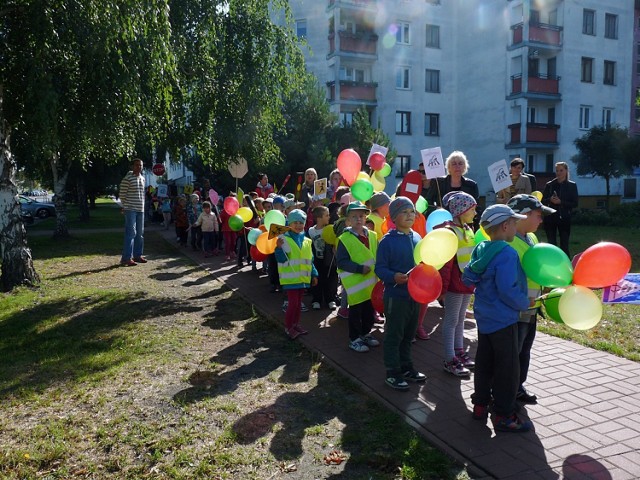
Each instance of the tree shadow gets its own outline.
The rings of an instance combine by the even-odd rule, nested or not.
[[[57,280],[79,276],[90,274],[95,274],[109,271],[121,268],[119,264],[113,264],[102,268],[92,269],[81,271],[77,271],[71,272],[67,274],[56,276],[47,276],[51,280]]]
[[[587,455],[579,454],[574,454],[565,459],[562,466],[563,479],[570,480],[612,480],[612,475],[604,465],[595,459]]]

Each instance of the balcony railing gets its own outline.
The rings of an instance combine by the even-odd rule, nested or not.
[[[359,7],[371,7],[377,5],[377,0],[329,0],[328,5],[330,7],[336,6]]]
[[[560,76],[551,76],[539,74],[538,75],[528,76],[528,82],[527,93],[533,93],[555,95],[559,95],[559,84]],[[511,94],[523,93],[522,78],[522,74],[516,74],[511,77],[512,85],[512,89]]]
[[[377,47],[378,35],[372,32],[351,33],[343,31],[338,31],[340,52],[344,52],[371,55],[376,55],[377,51]],[[329,54],[333,54],[336,50],[334,33],[330,33],[328,37],[329,41]]]
[[[529,35],[527,41],[539,44],[544,44],[554,46],[559,46],[562,44],[561,39],[561,35],[562,27],[560,26],[535,22],[529,22]],[[511,27],[513,34],[512,33],[513,44],[516,45],[523,43],[523,23],[519,23]]]
[[[343,101],[355,101],[376,102],[376,89],[378,85],[376,82],[359,82],[344,80],[339,80],[340,100]],[[331,81],[326,83],[329,88],[329,97],[330,101],[336,101],[335,85],[336,81]]]
[[[558,143],[558,130],[560,126],[555,124],[527,123],[526,126],[526,143],[549,143],[553,144]],[[508,126],[511,132],[511,144],[521,144],[521,123],[516,123]]]

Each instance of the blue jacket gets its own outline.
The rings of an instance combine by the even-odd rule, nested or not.
[[[410,234],[405,234],[395,229],[391,229],[382,239],[378,246],[375,268],[375,273],[383,282],[385,286],[384,296],[388,298],[396,298],[411,299],[410,295],[408,291],[407,283],[395,285],[394,275],[399,272],[406,273],[415,267],[415,263],[413,254],[415,246],[420,240],[420,236],[412,230]]]
[[[472,254],[471,262],[464,268],[463,279],[464,283],[475,286],[474,313],[479,333],[484,334],[490,334],[518,322],[520,312],[529,309],[529,304],[526,275],[521,267],[517,251],[503,241],[485,241],[476,246]]]
[[[283,234],[293,239],[300,249],[302,248],[302,244],[305,237],[305,232],[298,234],[290,230]],[[275,257],[278,263],[284,263],[288,261],[288,258],[285,252],[280,248],[276,246],[275,253]],[[296,289],[302,289],[309,288],[311,285],[304,283],[294,284],[283,285],[283,290]],[[311,278],[318,277],[318,273],[317,270],[313,264],[313,257],[312,260],[312,265]]]

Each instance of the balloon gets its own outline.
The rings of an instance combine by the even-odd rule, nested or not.
[[[229,227],[234,231],[239,231],[243,228],[244,224],[243,220],[242,219],[239,215],[234,215],[229,218]]]
[[[562,288],[556,288],[547,294],[546,298],[543,302],[547,316],[555,322],[560,324],[564,323],[560,315],[559,310],[559,302],[561,297],[564,293],[566,289]]]
[[[421,213],[424,213],[428,207],[428,202],[421,195],[416,203],[416,210]]]
[[[379,172],[374,172],[371,176],[371,182],[373,186],[375,192],[385,191],[384,190],[386,186],[386,182],[385,178],[379,175]]]
[[[265,225],[267,232],[272,224],[281,225],[285,225],[286,221],[285,217],[283,213],[277,210],[271,210],[265,215],[264,220],[264,224]]]
[[[443,265],[449,261],[456,254],[458,247],[458,238],[454,232],[447,228],[440,228],[430,232],[421,240],[420,257],[423,263],[434,266]]]
[[[249,222],[253,217],[253,211],[248,207],[240,207],[236,213],[236,214],[242,218],[243,222]]]
[[[453,218],[450,212],[442,208],[438,208],[431,213],[427,218],[427,232],[431,232],[435,226],[439,225],[447,221],[452,221]]]
[[[256,245],[257,240],[259,236],[264,232],[258,228],[254,228],[249,231],[247,236],[248,242],[252,245]]]
[[[540,201],[542,200],[542,196],[543,196],[542,192],[538,191],[535,191],[531,192],[531,195],[535,197]]]
[[[332,224],[329,224],[322,229],[321,238],[328,244],[333,245],[337,245],[337,238],[334,231],[333,226]]]
[[[582,252],[575,255],[574,256],[571,260],[571,264],[573,269],[575,274],[575,270],[577,263],[577,262],[582,254]]]
[[[438,271],[432,265],[419,264],[409,273],[408,290],[412,298],[418,303],[423,304],[427,304],[435,300],[440,296],[442,288],[442,280]]]
[[[569,285],[572,281],[573,273],[570,260],[564,252],[556,246],[546,243],[538,243],[526,251],[522,258],[522,266],[528,278],[542,286],[555,288]]]
[[[210,189],[209,192],[209,199],[211,200],[212,204],[213,205],[217,205],[217,204],[219,200],[219,196],[217,192],[213,189]]]
[[[360,157],[356,151],[352,149],[345,149],[338,155],[337,162],[337,167],[347,185],[353,185],[362,166],[362,162]]]
[[[365,180],[370,181],[370,177],[366,172],[362,171],[359,171],[357,175],[356,180]]]
[[[593,291],[586,287],[578,285],[574,285],[566,289],[559,302],[559,314],[566,325],[577,330],[586,330],[591,328],[598,324],[602,316],[602,304],[597,296]]]
[[[626,248],[616,243],[610,242],[600,242],[584,250],[576,263],[573,281],[574,284],[592,288],[601,288],[616,284],[619,281],[628,273],[631,267],[631,256]]]
[[[263,262],[267,259],[267,255],[262,253],[255,245],[251,245],[250,252],[251,258],[257,262]]]
[[[266,255],[274,253],[276,247],[277,239],[276,237],[270,240],[268,238],[268,232],[263,232],[258,238],[256,242],[256,246],[258,250],[262,253]]]
[[[380,314],[384,314],[384,304],[383,300],[384,290],[384,284],[382,281],[378,281],[375,285],[372,292],[371,297],[371,302],[374,310]]]
[[[381,229],[383,235],[385,235],[390,229],[394,229],[395,228],[395,224],[394,223],[389,216],[387,217],[386,217],[382,224]]]
[[[413,256],[415,265],[419,265],[422,261],[421,256],[421,248],[423,244],[426,237],[424,238],[423,238],[418,242],[414,248],[413,252]]]
[[[243,189],[239,188],[237,190],[236,196],[237,194],[237,199],[239,204],[242,204],[244,195]]]
[[[381,170],[386,163],[386,159],[384,155],[383,154],[379,152],[374,152],[369,158],[369,166],[370,166],[372,170],[377,171]]]
[[[480,226],[478,230],[476,232],[474,236],[475,243],[476,245],[482,242],[483,241],[490,240],[490,238],[482,226]]]
[[[229,214],[230,215],[235,215],[239,208],[239,204],[238,200],[234,197],[230,196],[226,197],[223,203],[224,208],[225,212]]]
[[[391,172],[391,166],[388,164],[386,162],[378,172],[382,177],[387,177]]]
[[[425,216],[421,213],[417,211],[415,218],[412,228],[421,238],[425,237],[427,233],[426,228],[426,220]]]
[[[370,180],[358,179],[351,187],[351,193],[354,198],[362,202],[365,202],[369,200],[373,194],[374,189],[373,185]]]

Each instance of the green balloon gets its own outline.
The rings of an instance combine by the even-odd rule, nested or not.
[[[534,282],[546,287],[556,288],[570,285],[573,277],[573,269],[570,260],[564,252],[556,246],[546,243],[538,243],[526,251],[522,258],[522,267],[528,278]]]
[[[427,210],[428,206],[428,203],[424,197],[420,196],[419,197],[416,203],[416,208],[418,212],[423,213]]]
[[[383,177],[387,177],[391,172],[391,166],[387,163],[383,164],[385,165],[377,172]]]
[[[559,310],[559,304],[560,298],[565,291],[565,288],[556,288],[547,294],[547,296],[543,303],[545,308],[546,315],[552,320],[557,323],[562,324],[564,323],[560,315]]]
[[[240,231],[243,227],[244,223],[242,219],[239,215],[234,215],[229,218],[229,227],[234,231]]]
[[[286,220],[284,214],[277,210],[271,210],[265,215],[264,220],[264,225],[267,231],[269,230],[271,225],[274,224],[283,226],[286,224]]]
[[[355,182],[351,187],[351,193],[353,197],[362,202],[366,202],[373,196],[374,188],[372,182],[364,179],[360,179]]]
[[[476,245],[486,240],[490,240],[490,239],[482,227],[480,227],[476,232],[474,236],[475,243]]]

